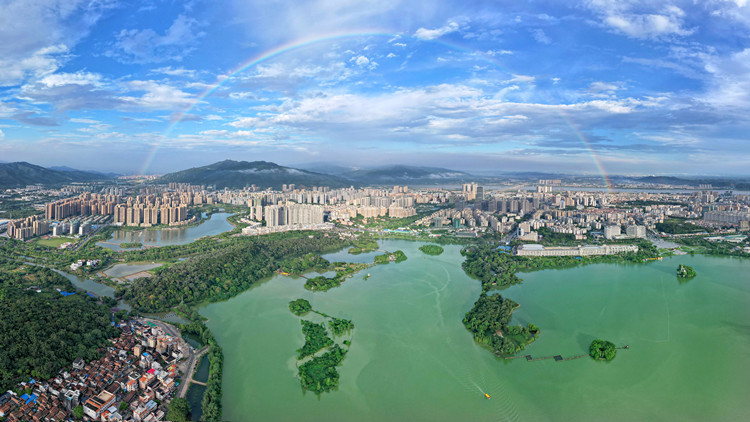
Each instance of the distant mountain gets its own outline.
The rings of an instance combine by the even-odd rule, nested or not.
[[[336,164],[324,162],[311,162],[305,163],[294,164],[295,169],[296,168],[324,174],[333,175],[339,176],[344,175],[359,169],[356,167],[351,167],[343,166]]]
[[[156,180],[156,183],[165,183],[174,182],[209,185],[213,185],[219,188],[227,187],[232,188],[239,188],[253,184],[262,188],[270,187],[281,190],[282,184],[293,184],[306,187],[319,186],[342,187],[349,186],[353,183],[340,177],[283,166],[270,162],[260,161],[252,161],[254,162],[226,160],[205,166],[192,168],[186,170],[167,174]]]
[[[468,181],[476,179],[476,177],[464,172],[442,168],[430,167],[424,167],[401,165],[393,165],[368,169],[360,169],[341,174],[342,177],[365,184],[436,184],[448,182]]]
[[[0,187],[7,188],[22,187],[31,184],[37,184],[52,185],[76,182],[84,182],[110,179],[111,177],[98,173],[88,172],[71,169],[63,171],[46,168],[25,162],[16,162],[12,163],[0,163]]]
[[[66,166],[52,166],[47,169],[66,172],[83,172],[96,174],[110,178],[115,178],[121,176],[121,174],[112,172],[106,172],[108,173],[92,170],[88,171],[84,171],[76,169]]]

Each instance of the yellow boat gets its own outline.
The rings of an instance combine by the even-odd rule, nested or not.
[[[490,399],[490,395],[486,393],[484,395],[486,399]]]

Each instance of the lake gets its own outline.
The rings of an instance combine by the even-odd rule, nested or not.
[[[214,213],[210,217],[199,224],[185,227],[175,227],[150,230],[146,229],[137,231],[121,230],[114,231],[111,238],[103,242],[97,242],[97,245],[117,251],[134,249],[124,249],[120,247],[120,243],[130,243],[137,242],[147,246],[159,247],[163,246],[188,244],[202,237],[216,235],[235,228],[226,220],[232,213]]]
[[[748,373],[750,360],[750,260],[685,255],[643,265],[607,264],[521,274],[524,283],[501,292],[521,304],[514,317],[518,323],[534,322],[542,331],[540,338],[523,353],[537,357],[560,354],[566,357],[587,353],[590,342],[597,336],[631,348],[619,351],[614,361],[605,364],[585,358],[561,362],[499,359],[475,343],[460,321],[480,294],[480,284],[463,273],[459,246],[445,246],[445,254],[430,258],[418,251],[419,242],[381,241],[381,250],[403,250],[410,259],[402,263],[375,266],[324,293],[304,290],[302,278],[276,276],[225,302],[211,304],[199,309],[224,351],[223,406],[225,420],[398,420],[475,421],[612,420],[738,420],[750,413]],[[296,377],[295,350],[304,344],[299,319],[287,309],[289,300],[306,297],[316,310],[355,321],[351,348],[339,371],[341,375],[339,390],[320,396],[303,392]],[[681,284],[674,274],[679,262],[695,267],[697,278]],[[330,257],[347,258],[341,252]]]

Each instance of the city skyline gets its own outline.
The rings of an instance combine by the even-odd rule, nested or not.
[[[675,174],[746,175],[750,148],[744,147],[750,124],[743,114],[750,104],[750,70],[747,65],[750,7],[745,1],[661,2],[592,0],[567,4],[545,1],[523,4],[508,2],[439,3],[392,0],[373,4],[320,0],[301,5],[286,1],[256,3],[229,1],[221,10],[204,1],[166,3],[109,1],[93,2],[26,2],[3,0],[0,32],[0,151],[3,161],[26,161],[46,166],[63,165],[84,169],[125,173],[163,173],[224,160],[266,160],[292,166],[307,162],[324,162],[363,167],[398,164],[442,167],[473,172],[532,171],[593,174]]]

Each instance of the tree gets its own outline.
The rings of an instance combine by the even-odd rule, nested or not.
[[[616,346],[612,342],[599,339],[595,339],[590,346],[590,355],[593,359],[610,361],[615,358],[616,352]]]
[[[73,413],[74,417],[76,420],[80,420],[82,419],[84,415],[84,411],[82,406],[80,404],[73,409]]]
[[[166,420],[177,422],[183,422],[189,420],[190,408],[189,402],[184,398],[174,398],[169,404],[168,410],[166,414]]]
[[[129,405],[127,402],[123,401],[122,401],[119,406],[119,410],[120,412],[124,412],[128,409]]]

